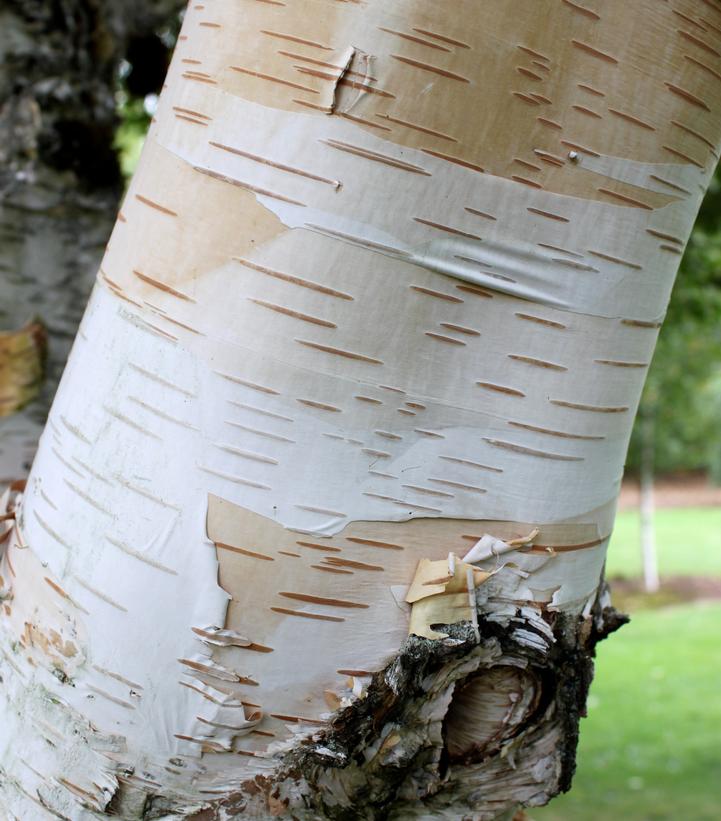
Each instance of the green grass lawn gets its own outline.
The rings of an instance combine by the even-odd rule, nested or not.
[[[721,576],[721,508],[706,507],[702,508],[669,508],[656,510],[656,536],[660,575],[704,575]],[[611,579],[615,576],[633,577],[641,575],[641,557],[639,539],[639,517],[637,511],[623,511],[618,515],[608,554],[607,575]]]
[[[587,719],[582,721],[578,768],[571,792],[554,800],[547,808],[527,811],[534,821],[714,821],[721,817],[721,704],[719,681],[721,670],[721,603],[689,605],[637,613],[631,623],[598,646],[597,676],[592,686]]]

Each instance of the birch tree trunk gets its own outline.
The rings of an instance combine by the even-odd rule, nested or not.
[[[162,0],[149,6],[136,0],[119,4],[96,0],[59,0],[47,2],[11,0],[0,8],[0,303],[0,486],[27,473],[112,225],[123,185],[113,145],[117,122],[115,97],[118,63],[138,38],[146,38],[179,14],[179,0]],[[41,333],[37,317],[48,332]]]
[[[539,805],[570,784],[595,643],[622,621],[609,606],[601,575],[632,421],[676,269],[716,158],[721,128],[721,5],[711,0],[489,1],[212,0],[189,8],[159,110],[114,232],[24,494],[8,498],[3,576],[0,804],[9,818],[177,818],[492,819],[520,805]]]

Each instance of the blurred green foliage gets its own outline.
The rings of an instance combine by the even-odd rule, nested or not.
[[[132,175],[137,165],[150,121],[150,117],[145,107],[144,100],[130,95],[122,88],[116,94],[116,101],[121,120],[115,136],[115,147],[118,154],[122,172],[127,182]]]
[[[692,469],[708,469],[717,480],[721,481],[721,313],[721,175],[717,173],[701,207],[697,222],[685,252],[641,401],[641,413],[647,413],[654,418],[656,471],[660,473]],[[626,469],[635,472],[639,467],[641,445],[640,426],[637,421],[631,441]]]

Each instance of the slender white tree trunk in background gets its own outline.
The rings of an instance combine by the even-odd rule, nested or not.
[[[116,227],[24,495],[10,499],[1,576],[0,806],[9,818],[225,818],[493,818],[521,803],[540,805],[569,784],[594,643],[619,622],[603,598],[602,569],[633,416],[678,263],[714,164],[721,130],[721,6],[711,0],[586,0],[450,1],[211,0],[190,6],[157,116]]]
[[[660,586],[655,533],[655,498],[654,491],[655,471],[654,466],[655,458],[655,425],[654,412],[652,408],[641,418],[642,432],[642,445],[640,475],[640,532],[644,585],[646,591],[650,593],[657,592]]]

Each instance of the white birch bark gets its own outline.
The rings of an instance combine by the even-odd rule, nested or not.
[[[160,107],[121,213],[4,550],[3,580],[0,804],[11,818],[171,817],[494,818],[517,804],[541,804],[569,783],[594,642],[615,625],[602,592],[602,571],[631,424],[680,256],[715,163],[721,128],[721,8],[714,2],[474,1],[210,0],[189,9]],[[412,613],[416,632],[440,638],[409,638],[407,592],[418,570]]]

